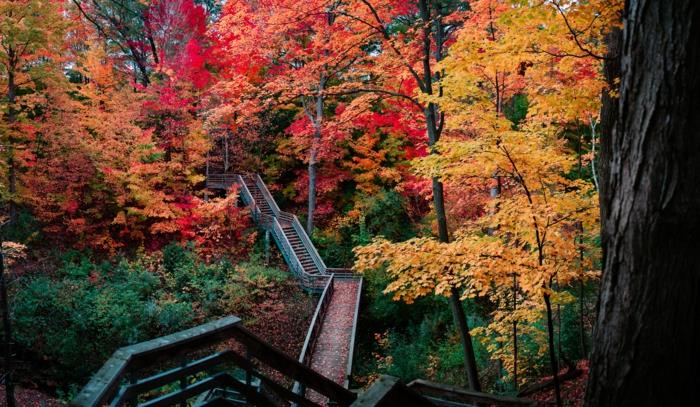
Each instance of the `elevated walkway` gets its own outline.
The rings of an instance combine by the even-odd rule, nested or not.
[[[290,270],[294,274],[302,288],[310,292],[321,294],[299,361],[347,388],[352,370],[352,362],[362,284],[362,277],[354,274],[349,269],[331,268],[327,267],[296,216],[290,213],[281,211],[259,174],[208,174],[207,183],[208,188],[229,190],[234,184],[238,185],[241,198],[250,209],[253,218],[260,227],[272,236]],[[299,387],[298,392],[304,392],[303,387]]]
[[[230,316],[166,336],[118,349],[70,403],[73,407],[132,406],[146,407],[177,406],[211,407],[218,406],[252,406],[273,407],[294,406],[317,407],[324,405],[362,407],[382,406],[507,407],[536,407],[542,405],[531,400],[491,395],[420,380],[405,385],[395,378],[384,375],[365,391],[357,393],[351,391],[273,347],[244,328],[239,318]],[[308,393],[295,391],[300,388],[309,389]],[[294,381],[294,390],[288,389]]]

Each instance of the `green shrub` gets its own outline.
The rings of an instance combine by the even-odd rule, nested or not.
[[[163,248],[162,263],[157,255],[142,256],[129,260],[123,258],[100,262],[92,261],[88,254],[72,251],[63,254],[63,265],[51,276],[26,276],[20,279],[17,287],[12,294],[12,315],[17,343],[39,361],[50,361],[51,371],[45,373],[57,378],[62,384],[83,383],[117,348],[174,332],[220,316],[245,313],[260,293],[260,287],[267,288],[288,279],[287,273],[260,265],[255,259],[234,267],[227,260],[208,264],[200,262],[191,247],[172,244]]]

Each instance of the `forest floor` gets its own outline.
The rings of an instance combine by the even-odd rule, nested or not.
[[[574,407],[579,407],[583,406],[583,400],[585,393],[586,385],[588,377],[588,361],[586,360],[578,363],[577,368],[582,370],[582,374],[575,378],[562,383],[561,390],[562,398],[565,406]],[[535,400],[555,402],[555,397],[553,388],[527,396]],[[544,382],[551,380],[551,375],[541,380]],[[566,370],[562,370],[559,374],[563,374]]]
[[[18,406],[25,407],[56,407],[63,406],[66,404],[37,390],[20,388],[22,387],[17,387],[15,390],[15,398]],[[6,406],[6,399],[5,386],[0,384],[0,406]]]

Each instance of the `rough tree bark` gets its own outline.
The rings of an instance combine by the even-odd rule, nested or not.
[[[614,125],[607,124],[603,129],[612,128],[612,133],[604,133],[601,138],[604,165],[601,188],[601,211],[604,267],[585,406],[627,406],[674,405],[683,400],[695,400],[700,383],[700,262],[697,257],[700,252],[700,240],[696,235],[700,227],[700,49],[700,3],[695,0],[629,0],[626,6],[621,48],[621,75],[619,104]]]

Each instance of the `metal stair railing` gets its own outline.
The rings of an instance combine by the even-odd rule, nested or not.
[[[318,292],[322,290],[328,278],[328,276],[317,274],[313,274],[306,272],[298,257],[294,251],[277,218],[271,217],[273,237],[278,244],[280,250],[290,266],[293,272],[301,282],[302,287],[310,291]]]
[[[240,186],[240,191],[243,202],[250,208],[252,216],[255,222],[259,224],[263,229],[271,232],[276,243],[292,272],[299,281],[301,286],[308,291],[315,292],[322,292],[329,276],[313,274],[306,272],[280,224],[277,217],[268,215],[262,212],[255,200],[242,175],[237,175],[235,179]],[[268,191],[264,188],[263,195],[268,203],[273,202],[270,206],[274,212],[281,213]],[[263,182],[258,178],[259,182]],[[259,184],[256,184],[260,189]]]
[[[255,184],[262,194],[265,200],[273,211],[274,216],[278,217],[281,211],[261,177],[256,173],[254,177]]]
[[[258,207],[252,194],[243,179],[242,175],[236,175],[235,178],[236,182],[239,184],[240,190],[240,195],[242,199],[244,204],[250,208],[253,219],[256,223],[260,221],[260,219],[262,212],[259,207]]]
[[[255,174],[255,182],[258,189],[259,189],[268,205],[269,205],[273,212],[274,216],[285,222],[289,222],[300,239],[302,243],[321,274],[326,274],[326,266],[305,230],[302,226],[296,215],[286,212],[281,211],[261,177],[257,174]]]
[[[356,297],[350,341],[348,349],[348,357],[345,374],[344,387],[349,388],[350,381],[352,377],[353,361],[355,350],[355,342],[361,301],[363,282],[363,276],[358,277],[353,277],[359,280],[356,292]]]
[[[330,274],[334,275],[336,279],[355,279],[359,277],[348,268],[328,268],[319,254],[297,217],[293,214],[281,211],[259,174],[210,174],[213,183],[237,183],[240,187],[239,191],[244,204],[250,207],[253,220],[264,230],[272,232],[274,238],[292,272],[299,280],[303,288],[317,293],[322,291]],[[319,272],[311,273],[305,270],[284,231],[281,222],[290,224]],[[257,204],[253,195],[244,177],[248,177],[258,189],[273,213],[273,216],[265,214]]]
[[[293,214],[285,212],[281,212],[279,216],[281,220],[289,223],[292,227],[310,256],[312,260],[321,274],[327,274],[327,267],[309,237],[305,230],[296,216]]]
[[[222,173],[220,174],[208,174],[206,180],[206,184],[207,188],[220,189],[228,189],[236,180],[236,174],[228,174]]]

